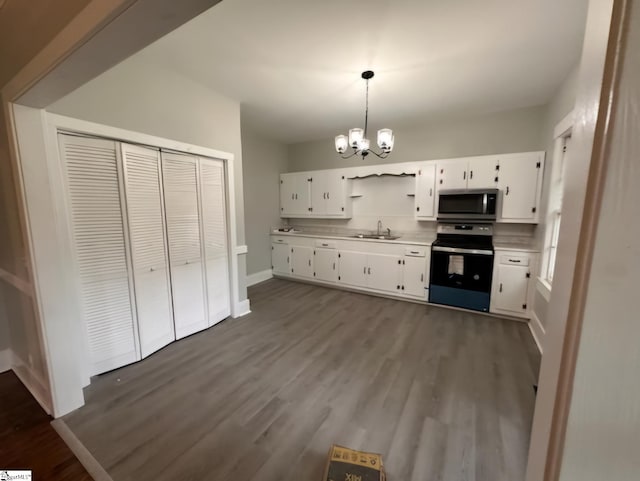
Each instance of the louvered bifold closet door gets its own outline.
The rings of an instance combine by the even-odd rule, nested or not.
[[[91,375],[111,370],[139,359],[135,329],[134,312],[132,308],[124,225],[122,211],[119,168],[115,141],[59,134],[59,143],[62,161],[65,168],[78,280],[78,285],[83,313]]]
[[[145,357],[175,340],[175,334],[171,298],[168,258],[165,236],[164,213],[161,187],[160,150],[121,143],[124,172],[127,211],[135,293],[139,337],[142,357]]]
[[[176,338],[179,339],[208,327],[205,310],[203,267],[201,249],[201,238],[197,183],[198,165],[198,157],[162,152],[162,166],[169,251],[171,283],[172,287]]]
[[[227,233],[225,201],[224,165],[222,161],[204,158],[200,158],[200,184],[203,239],[209,326],[216,324],[230,315],[230,300]]]

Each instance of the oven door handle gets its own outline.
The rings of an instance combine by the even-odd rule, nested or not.
[[[483,255],[492,256],[494,255],[493,251],[489,250],[459,248],[440,246],[433,246],[431,251],[444,252],[458,254],[468,254]]]

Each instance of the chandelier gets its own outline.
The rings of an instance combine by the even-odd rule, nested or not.
[[[355,155],[361,155],[364,159],[370,152],[380,158],[386,158],[393,148],[394,142],[394,137],[391,129],[380,129],[377,133],[377,142],[380,152],[370,149],[370,141],[367,137],[368,119],[369,87],[369,81],[374,75],[373,71],[368,70],[361,73],[361,77],[366,81],[366,101],[364,129],[360,128],[354,128],[349,130],[349,135],[339,135],[335,137],[335,145],[336,151],[340,154],[344,154],[350,146],[354,151],[348,155],[342,155],[342,159],[347,159]]]

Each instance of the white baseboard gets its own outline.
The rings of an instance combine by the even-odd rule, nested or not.
[[[237,303],[235,307],[235,311],[232,315],[233,318],[236,318],[244,316],[251,313],[250,306],[250,301],[251,300],[247,299]]]
[[[50,398],[50,394],[46,384],[32,369],[17,356],[13,352],[12,361],[12,369],[16,375],[45,411],[47,414],[52,415],[52,408]]]
[[[543,347],[542,347],[545,335],[545,330],[540,320],[532,310],[531,314],[531,318],[529,323],[529,327],[535,342],[541,354],[543,354]]]
[[[273,278],[273,273],[271,269],[267,269],[253,274],[247,275],[246,279],[246,283],[247,287],[249,287],[259,283]]]
[[[2,373],[11,370],[13,362],[13,352],[9,349],[0,350],[0,373]]]

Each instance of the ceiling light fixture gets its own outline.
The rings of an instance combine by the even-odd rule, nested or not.
[[[379,153],[370,149],[370,142],[367,137],[368,119],[369,89],[369,81],[374,75],[373,71],[368,70],[363,72],[361,76],[366,82],[366,99],[365,120],[364,129],[360,128],[354,128],[349,130],[349,135],[339,135],[335,137],[335,145],[336,151],[340,154],[344,154],[350,146],[354,152],[346,156],[342,155],[342,159],[347,159],[355,155],[360,155],[364,158],[370,153],[372,153],[380,158],[386,158],[393,148],[394,142],[394,137],[391,129],[380,129],[377,133],[377,144],[380,149]]]

